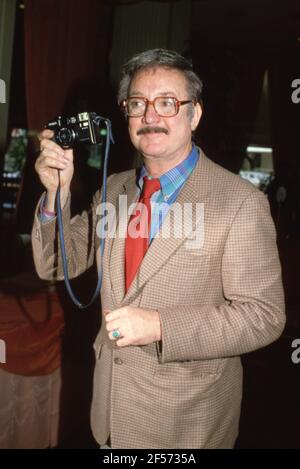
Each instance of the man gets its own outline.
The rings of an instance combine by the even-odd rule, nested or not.
[[[171,51],[156,49],[138,54],[125,64],[119,91],[119,101],[125,112],[131,141],[143,158],[142,171],[133,170],[109,176],[107,202],[117,209],[117,228],[112,236],[107,236],[103,261],[103,283],[101,293],[103,315],[102,326],[95,342],[96,358],[92,412],[92,425],[95,438],[103,446],[108,440],[113,448],[232,448],[237,437],[242,391],[242,369],[239,356],[269,344],[280,336],[285,323],[284,302],[275,233],[266,197],[251,185],[212,162],[192,142],[192,134],[201,119],[201,82],[186,59]],[[57,169],[61,170],[61,197],[70,276],[78,276],[93,263],[99,246],[99,236],[90,237],[96,232],[98,193],[92,207],[92,223],[87,212],[70,220],[70,203],[69,188],[73,172],[72,151],[62,149],[49,139],[52,135],[47,129],[41,136],[41,152],[36,164],[36,169],[47,191],[35,218],[33,233],[34,256],[37,270],[42,278],[63,278],[60,257],[55,251],[56,227],[54,201],[57,184]],[[173,207],[184,209],[193,205],[191,216],[186,218],[190,228],[175,232],[183,218]],[[148,210],[130,213],[124,212],[120,196],[127,197],[127,206],[138,201]],[[123,237],[118,229],[124,222],[127,230]],[[168,237],[162,234],[166,225],[170,228]],[[146,239],[146,247],[139,242]],[[147,220],[150,225],[143,231]]]

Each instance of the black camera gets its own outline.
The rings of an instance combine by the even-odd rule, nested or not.
[[[101,130],[99,124],[101,119],[95,112],[83,112],[70,117],[62,117],[60,116],[46,125],[46,128],[54,131],[54,141],[60,145],[64,149],[70,148],[80,142],[90,144],[99,144],[102,140]]]

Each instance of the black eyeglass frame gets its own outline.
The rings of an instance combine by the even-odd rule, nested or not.
[[[175,97],[171,96],[158,96],[151,101],[144,97],[138,96],[131,96],[128,98],[123,100],[120,104],[121,107],[126,114],[127,117],[143,117],[147,111],[149,104],[153,105],[155,111],[158,116],[163,117],[173,117],[177,115],[181,106],[189,103],[193,103],[195,106],[198,102],[194,100],[179,100]],[[155,105],[155,101],[158,99],[163,99],[161,98],[166,98],[164,99],[170,98],[174,100],[175,102],[175,114],[167,115],[162,115],[157,112]],[[130,99],[139,99],[145,102],[145,109],[143,113],[139,115],[131,115],[128,113],[127,106],[127,101]]]

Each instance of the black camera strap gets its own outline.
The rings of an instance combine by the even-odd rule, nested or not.
[[[60,196],[60,170],[58,170],[59,183],[56,195],[56,205],[58,225],[58,229],[61,248],[61,252],[65,284],[70,297],[76,306],[81,309],[87,308],[98,298],[102,283],[102,262],[105,244],[104,227],[104,223],[105,217],[103,217],[103,221],[101,225],[100,250],[100,257],[98,279],[96,289],[90,301],[86,304],[82,304],[76,297],[72,289],[69,278],[64,237],[61,205]],[[110,143],[114,143],[112,133],[110,120],[97,115],[95,119],[98,126],[102,120],[104,121],[106,128],[106,134],[105,153],[103,167],[102,187],[101,204],[106,203],[107,183],[107,171]]]

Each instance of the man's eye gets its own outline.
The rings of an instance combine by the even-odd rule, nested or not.
[[[172,107],[174,106],[174,102],[173,99],[169,98],[165,98],[167,99],[163,99],[159,101],[160,106],[168,108],[168,107]]]
[[[143,106],[144,104],[144,102],[140,100],[133,100],[135,101],[130,101],[130,104],[131,108],[138,108]]]

